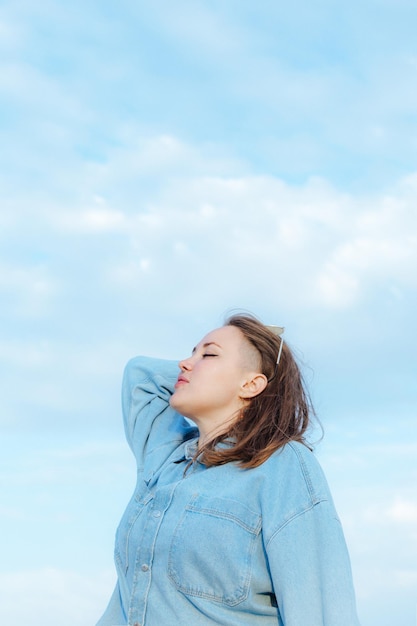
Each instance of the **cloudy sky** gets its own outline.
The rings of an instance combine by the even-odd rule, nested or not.
[[[206,331],[218,325],[232,308],[250,310],[265,322],[286,326],[285,337],[300,359],[326,435],[316,451],[327,474],[349,543],[362,626],[417,626],[417,610],[417,6],[414,0],[293,1],[185,0],[58,1],[3,0],[0,5],[0,384],[2,402],[0,624],[42,626],[93,626],[104,608],[115,581],[112,557],[114,531],[134,484],[134,464],[124,440],[119,402],[122,371],[128,358],[139,353],[170,358],[184,357]]]

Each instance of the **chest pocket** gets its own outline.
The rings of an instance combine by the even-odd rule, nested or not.
[[[241,602],[247,598],[251,579],[253,554],[256,540],[261,530],[261,516],[238,501],[221,498],[210,498],[198,495],[188,505],[175,530],[171,544],[168,563],[168,574],[175,587],[184,594],[204,598],[232,606]]]

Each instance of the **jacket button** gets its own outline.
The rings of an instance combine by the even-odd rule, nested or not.
[[[147,564],[143,564],[141,567],[141,569],[143,572],[147,572],[149,570],[149,566]],[[140,626],[140,624],[137,624],[137,626]],[[135,624],[134,626],[136,626]]]

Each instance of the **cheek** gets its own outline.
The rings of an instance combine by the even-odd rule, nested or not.
[[[240,387],[238,382],[228,373],[223,372],[216,380],[216,382],[213,386],[215,393],[226,401],[230,401],[239,397]]]

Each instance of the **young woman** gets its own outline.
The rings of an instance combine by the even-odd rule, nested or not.
[[[180,365],[173,362],[144,358],[132,359],[125,370],[122,396],[126,435],[137,461],[138,477],[136,489],[117,531],[115,553],[118,581],[107,610],[96,626],[358,626],[349,559],[341,527],[323,472],[305,441],[310,409],[298,367],[282,336],[250,316],[232,316],[224,326],[207,334]],[[198,427],[191,426],[184,415]]]

